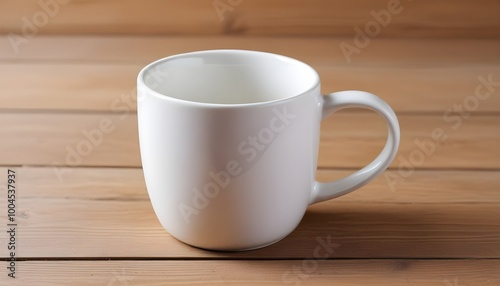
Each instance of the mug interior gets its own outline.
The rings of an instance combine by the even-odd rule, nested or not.
[[[160,95],[193,102],[219,104],[245,104],[281,100],[302,94],[316,87],[319,83],[319,77],[315,70],[306,64],[291,58],[274,54],[262,52],[238,50],[214,50],[182,54],[158,60],[144,68],[139,75],[139,82]]]

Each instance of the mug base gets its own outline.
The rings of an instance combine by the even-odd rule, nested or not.
[[[286,235],[282,237],[269,243],[267,243],[260,245],[250,247],[246,248],[207,248],[190,244],[182,241],[180,239],[179,241],[190,246],[204,250],[210,251],[227,252],[237,252],[250,251],[260,249],[274,244],[280,241],[289,235]]]

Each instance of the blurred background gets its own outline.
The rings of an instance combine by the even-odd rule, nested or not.
[[[327,37],[354,36],[353,27],[365,25],[371,18],[370,12],[384,10],[391,6],[402,8],[379,35],[386,37],[398,37],[491,38],[500,35],[498,14],[499,10],[499,0],[481,0],[473,2],[462,0],[423,0],[419,1],[407,0],[362,0],[352,1],[330,0],[183,0],[125,0],[121,1],[103,0],[27,0],[23,1],[1,0],[2,34],[21,32],[23,22],[20,18],[25,17],[41,24],[44,17],[34,15],[42,9],[48,14],[50,19],[46,25],[40,25],[40,34],[58,35],[137,35],[173,36],[206,35],[259,36],[292,36]]]
[[[441,110],[470,90],[455,83],[475,79],[466,76],[463,71],[436,70],[431,68],[458,68],[459,63],[472,64],[490,63],[499,57],[488,57],[498,46],[477,47],[484,41],[498,39],[500,35],[500,0],[469,1],[465,0],[358,0],[354,1],[326,0],[136,0],[28,0],[24,1],[2,0],[0,4],[0,29],[1,37],[0,59],[3,63],[0,80],[0,109],[109,110],[111,101],[133,87],[137,73],[143,65],[156,59],[177,53],[206,49],[230,48],[264,50],[295,57],[312,65],[321,73],[325,92],[349,88],[369,90],[385,98],[398,111]]]
[[[469,1],[465,0],[414,1],[408,0],[363,0],[351,1],[329,0],[183,0],[125,0],[121,1],[101,0],[1,0],[0,5],[0,75],[0,109],[6,111],[43,110],[47,112],[106,112],[117,114],[135,112],[135,78],[141,68],[153,60],[178,53],[208,49],[228,48],[268,51],[291,56],[312,65],[321,74],[323,93],[347,89],[359,89],[372,92],[384,98],[398,113],[424,113],[441,114],[475,90],[478,75],[499,71],[500,53],[500,0]],[[50,150],[29,148],[34,154],[10,152],[4,155],[4,163],[15,163],[25,155],[27,164],[44,164],[62,160],[64,155]],[[489,104],[481,104],[472,112],[499,112],[500,100],[498,96],[490,99]],[[140,164],[136,144],[126,147],[127,159],[122,159],[129,165]],[[105,160],[105,154],[94,160],[100,150],[95,150],[86,160],[98,165],[114,165],[113,159]],[[378,152],[368,152],[374,156]]]

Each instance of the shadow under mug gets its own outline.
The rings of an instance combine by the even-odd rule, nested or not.
[[[214,250],[247,250],[267,246],[285,237],[297,227],[309,205],[346,194],[362,186],[383,172],[395,157],[399,143],[400,133],[398,121],[392,109],[380,98],[370,93],[359,91],[342,91],[323,96],[320,92],[320,80],[316,71],[305,63],[284,56],[263,52],[239,50],[212,50],[181,54],[161,59],[146,66],[138,75],[138,120],[141,156],[146,185],[154,211],[164,228],[177,239],[193,246]],[[381,153],[368,165],[349,176],[333,182],[321,183],[315,181],[321,121],[333,112],[348,107],[359,107],[373,110],[385,119],[388,126],[388,139]]]

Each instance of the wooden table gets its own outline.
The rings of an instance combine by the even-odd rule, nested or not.
[[[128,25],[131,34],[116,33],[105,37],[101,33],[111,33],[112,25],[101,28],[88,24],[88,19],[80,15],[81,33],[67,34],[64,27],[71,26],[73,6],[57,21],[15,53],[7,36],[2,36],[0,44],[0,224],[0,285],[128,285],[199,284],[384,285],[500,285],[500,49],[498,13],[498,1],[485,1],[492,5],[493,12],[485,10],[482,18],[473,13],[463,16],[489,28],[472,37],[442,37],[439,29],[429,37],[393,37],[415,12],[410,12],[386,30],[389,36],[374,39],[348,62],[338,45],[354,41],[350,34],[329,21],[311,35],[297,35],[278,25],[264,30],[248,17],[248,28],[239,31],[240,22],[224,23],[222,36],[208,24],[204,35],[195,35],[196,27],[183,25],[184,36],[165,35],[173,31],[151,30],[151,25]],[[402,133],[400,151],[388,170],[372,183],[349,195],[310,207],[298,228],[280,243],[259,250],[243,252],[211,252],[191,247],[176,240],[163,229],[154,214],[145,187],[139,158],[135,101],[135,78],[141,67],[155,59],[181,52],[217,48],[255,49],[284,54],[309,63],[320,72],[323,93],[355,88],[370,91],[385,99],[397,111]],[[383,120],[373,113],[360,110],[347,110],[335,114],[322,125],[318,178],[323,181],[342,177],[364,166],[376,156],[385,143],[387,131]],[[16,279],[8,278],[9,250],[7,184],[9,168],[16,172]],[[114,129],[89,146],[85,133],[98,128],[100,120],[111,120]],[[330,244],[327,259],[314,259],[314,249],[325,241]],[[466,1],[455,1],[452,10],[467,7]],[[450,24],[448,32],[453,36],[463,31]],[[133,10],[137,2],[126,0],[124,9]],[[253,11],[252,4],[242,3],[242,11]],[[14,24],[2,28],[4,32],[17,29]],[[231,35],[245,30],[251,37]],[[108,12],[112,1],[102,1]],[[192,17],[206,15],[194,9]],[[291,13],[301,10],[290,4]],[[117,24],[128,21],[117,16]],[[17,6],[11,11],[28,11]],[[416,36],[426,33],[416,29]],[[186,21],[180,16],[173,21]]]

